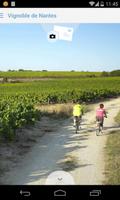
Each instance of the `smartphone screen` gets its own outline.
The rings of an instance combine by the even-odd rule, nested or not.
[[[47,199],[80,199],[80,195],[86,199],[104,199],[117,193],[119,189],[120,181],[120,152],[119,148],[120,140],[120,54],[120,6],[119,1],[90,1],[83,3],[73,2],[69,4],[60,2],[36,2],[0,1],[0,187],[1,193],[19,199],[32,199],[43,196]]]

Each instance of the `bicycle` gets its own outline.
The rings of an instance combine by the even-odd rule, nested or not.
[[[80,129],[81,117],[75,116],[75,126],[74,124],[75,130],[76,135],[77,133]]]
[[[97,119],[97,123],[96,134],[97,136],[101,134],[99,133],[102,133],[103,127],[103,121],[105,120],[100,119],[98,121]],[[103,116],[106,118],[107,118],[107,115]]]
[[[103,125],[102,127],[101,121],[97,121],[96,136],[97,136],[101,135],[99,134],[102,133]]]

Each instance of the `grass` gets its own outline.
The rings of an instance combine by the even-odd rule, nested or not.
[[[44,105],[40,105],[36,106],[37,109],[41,111],[41,112],[45,117],[45,115],[47,116],[51,116],[53,118],[67,118],[72,116],[73,106],[73,104],[71,103],[68,103],[64,104],[58,104]],[[88,106],[84,105],[83,104],[83,108],[84,112],[88,112],[89,110]]]
[[[109,136],[107,142],[105,150],[106,160],[105,171],[106,175],[106,179],[105,184],[118,185],[120,185],[120,131],[113,131]],[[115,120],[120,126],[120,111],[115,118]]]
[[[119,126],[120,124],[120,110],[115,118],[115,120]]]
[[[58,104],[44,105],[36,106],[36,108],[40,110],[43,115],[50,116],[54,118],[66,118],[72,116],[72,112],[73,106],[71,103],[66,103],[68,104]]]
[[[30,71],[24,70],[26,71],[14,71],[2,72],[1,70],[0,75],[0,77],[17,78],[56,78],[73,77],[99,77],[101,74],[101,72],[85,72],[75,71],[77,72],[73,71]]]
[[[106,159],[104,160],[106,161],[105,168],[105,173],[106,177],[105,184],[110,185],[120,185],[120,131],[115,131],[117,132],[111,132],[111,133],[108,138],[105,150]]]

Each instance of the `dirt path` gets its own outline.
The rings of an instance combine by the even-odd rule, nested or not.
[[[79,134],[75,134],[72,125],[72,119],[66,120],[62,126],[58,126],[58,129],[59,130],[44,134],[40,139],[39,137],[37,144],[23,157],[22,161],[18,164],[17,168],[13,168],[11,171],[7,172],[3,178],[1,177],[2,184],[26,185],[38,185],[45,184],[46,177],[52,172],[58,170],[63,170],[69,172],[73,177],[75,181],[75,184],[81,185],[86,184],[102,184],[104,180],[104,154],[103,154],[106,141],[107,137],[111,130],[118,129],[114,122],[114,118],[119,110],[120,108],[120,98],[118,98],[113,100],[105,102],[105,106],[108,111],[108,117],[105,121],[105,128],[103,136],[95,136],[95,110],[98,104],[92,105],[92,111],[86,113],[83,117],[82,125],[82,129]]]

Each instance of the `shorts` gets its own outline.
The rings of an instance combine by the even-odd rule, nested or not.
[[[82,117],[81,115],[79,116],[74,116],[74,120],[77,120],[75,121],[79,120],[80,121]]]
[[[96,121],[99,122],[100,122],[100,126],[104,127],[103,126],[104,118],[102,117],[96,116]]]

